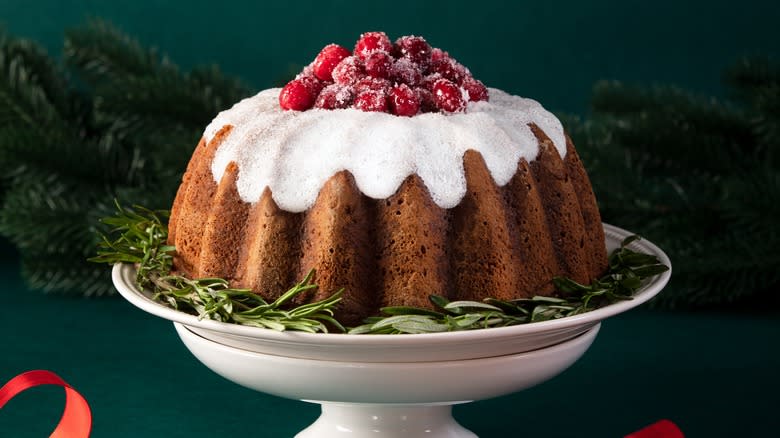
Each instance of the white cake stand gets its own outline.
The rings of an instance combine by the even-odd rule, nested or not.
[[[128,301],[147,312],[172,321],[184,344],[206,366],[227,379],[257,391],[322,404],[322,414],[312,425],[298,434],[297,438],[415,438],[472,438],[477,436],[459,425],[452,416],[451,405],[510,394],[546,381],[563,371],[583,355],[595,339],[602,320],[642,304],[657,294],[669,281],[671,270],[653,278],[637,291],[633,300],[623,301],[583,314],[560,319],[510,327],[458,332],[411,335],[359,335],[282,332],[200,319],[152,301],[148,291],[141,290],[134,284],[135,270],[132,265],[115,265],[113,272],[114,285]],[[668,257],[652,243],[642,240],[631,244],[631,249],[655,255],[666,265],[672,267]],[[610,251],[631,233],[605,224],[606,245]]]

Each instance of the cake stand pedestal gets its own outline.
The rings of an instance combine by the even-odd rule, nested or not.
[[[345,437],[420,437],[443,438],[477,438],[477,435],[466,429],[456,422],[452,415],[452,406],[448,404],[442,405],[391,405],[345,404],[322,402],[322,413],[315,423],[295,436],[298,438]]]
[[[264,393],[322,404],[322,414],[313,424],[298,434],[297,438],[475,438],[475,434],[460,426],[452,416],[452,405],[496,397],[520,391],[550,379],[570,366],[585,353],[594,340],[604,319],[622,313],[651,299],[668,283],[671,270],[650,279],[631,298],[586,313],[559,319],[509,327],[442,333],[407,335],[362,335],[283,332],[202,319],[167,307],[151,299],[150,291],[139,289],[135,283],[135,268],[131,265],[115,265],[112,280],[124,298],[143,310],[174,322],[175,329],[185,345],[197,359],[218,374],[233,382]],[[656,246],[644,239],[630,244],[631,249],[657,256],[661,263],[671,267],[668,257]],[[631,232],[604,224],[607,248],[612,251]]]
[[[500,356],[413,363],[414,357],[400,357],[408,362],[374,362],[363,360],[337,361],[286,357],[254,352],[222,344],[202,337],[180,323],[174,323],[176,330],[187,348],[208,368],[229,380],[251,389],[279,396],[322,404],[322,414],[313,424],[299,434],[296,438],[448,438],[473,438],[477,436],[459,425],[452,416],[452,405],[514,393],[548,380],[566,369],[584,354],[595,338],[600,328],[598,324],[573,339],[537,350]]]

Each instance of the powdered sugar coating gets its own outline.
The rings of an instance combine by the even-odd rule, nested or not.
[[[265,187],[269,187],[277,205],[285,211],[300,212],[312,207],[321,188],[330,177],[341,170],[350,171],[362,193],[372,198],[383,199],[395,193],[406,177],[416,173],[424,182],[436,204],[444,208],[455,207],[466,194],[466,182],[463,167],[463,154],[470,149],[480,152],[495,182],[501,187],[510,181],[521,158],[531,161],[538,155],[538,142],[528,126],[531,122],[542,129],[553,142],[560,155],[565,157],[566,145],[562,125],[556,117],[533,100],[510,95],[498,89],[489,89],[490,101],[470,102],[466,112],[446,115],[439,113],[419,114],[413,117],[399,117],[389,114],[346,109],[333,110],[283,111],[278,104],[279,88],[265,90],[220,113],[205,130],[204,137],[208,143],[223,126],[233,125],[233,129],[217,150],[211,169],[216,182],[220,181],[228,164],[235,161],[239,168],[238,193],[245,202],[253,203],[259,200]]]

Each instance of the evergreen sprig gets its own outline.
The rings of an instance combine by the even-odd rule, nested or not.
[[[32,288],[48,291],[100,295],[114,293],[107,271],[86,261],[106,228],[98,219],[112,214],[115,198],[156,208],[169,208],[188,160],[205,126],[215,114],[251,92],[240,82],[221,73],[215,66],[197,67],[188,72],[181,70],[157,51],[144,47],[106,22],[97,20],[67,32],[62,62],[57,62],[36,43],[0,33],[0,165],[3,169],[0,214],[0,234],[11,241],[20,251],[23,275]]]
[[[614,81],[597,83],[593,90],[592,111],[588,118],[562,117],[589,173],[604,221],[617,224],[647,237],[663,248],[675,262],[675,280],[654,303],[666,307],[723,305],[738,302],[760,301],[776,291],[780,283],[780,233],[776,224],[780,208],[780,129],[780,64],[767,58],[747,58],[727,71],[725,80],[729,97],[718,99],[696,95],[676,87],[628,85]]]
[[[226,280],[218,278],[207,278],[191,279],[171,272],[174,248],[166,244],[168,234],[166,220],[168,211],[154,211],[139,206],[129,209],[117,204],[117,213],[102,220],[111,227],[110,234],[102,236],[97,256],[90,258],[92,262],[113,264],[120,263],[131,263],[137,267],[136,281],[139,287],[153,290],[153,299],[175,309],[194,314],[201,318],[284,331],[327,332],[329,326],[343,332],[345,328],[333,318],[333,310],[341,300],[342,291],[338,291],[323,300],[294,307],[289,306],[292,299],[317,287],[312,281],[314,272],[310,272],[298,283],[272,302],[268,302],[260,296],[247,289],[231,288]]]

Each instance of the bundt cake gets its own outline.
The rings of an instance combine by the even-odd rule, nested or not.
[[[404,37],[392,44],[382,32],[364,33],[353,51],[330,44],[299,76],[282,89],[267,89],[219,114],[205,130],[184,175],[173,206],[169,224],[169,243],[175,246],[174,270],[190,277],[222,277],[235,287],[248,288],[273,300],[315,268],[318,290],[304,299],[319,300],[342,288],[344,293],[336,318],[344,324],[355,325],[385,306],[430,307],[428,296],[434,293],[455,300],[507,299],[553,294],[553,276],[565,276],[582,283],[590,282],[606,271],[607,259],[599,211],[585,169],[559,121],[535,101],[485,87],[445,52],[430,47],[421,37]]]

